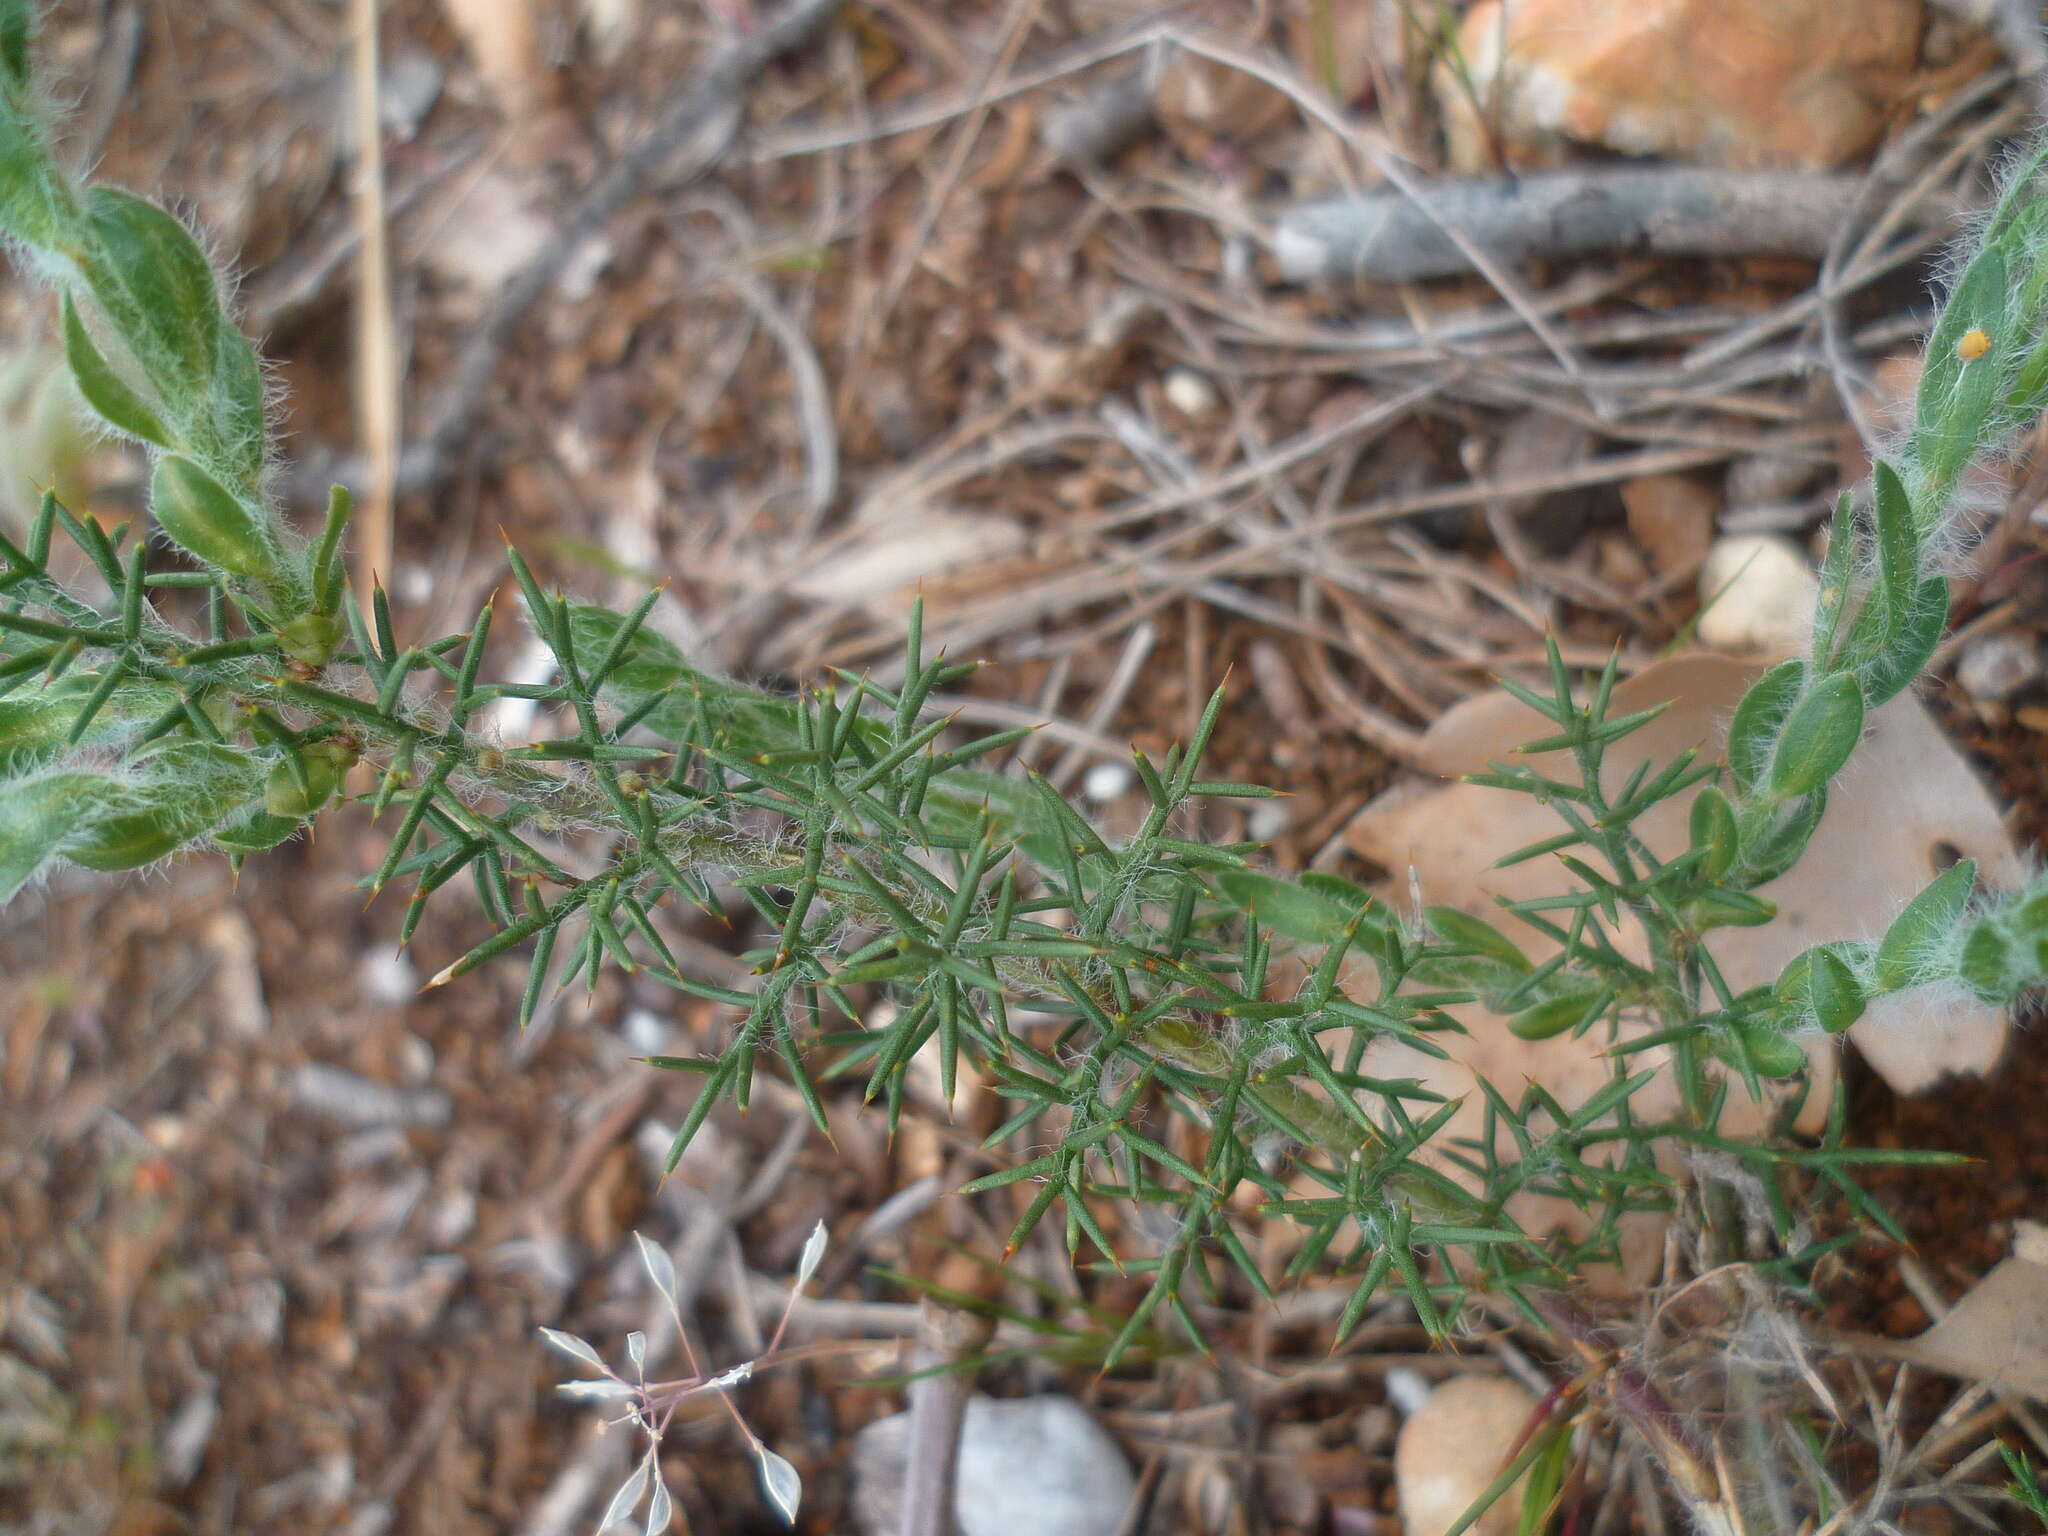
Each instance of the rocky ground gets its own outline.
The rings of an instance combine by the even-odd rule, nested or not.
[[[1228,674],[1218,773],[1288,789],[1282,811],[1206,829],[1267,840],[1278,863],[1373,877],[1345,833],[1376,794],[1416,774],[1428,724],[1561,636],[1570,656],[1645,666],[1677,638],[1735,650],[1774,642],[1828,504],[1907,401],[1934,261],[2003,144],[2036,120],[2040,44],[2020,8],[1734,0],[1557,6],[1300,0],[1257,6],[1093,0],[845,4],[676,130],[709,60],[782,24],[769,0],[394,0],[381,11],[382,216],[353,194],[362,112],[349,87],[351,6],[323,0],[60,0],[44,27],[77,158],[187,210],[243,275],[242,308],[276,370],[301,491],[388,468],[405,476],[380,568],[408,633],[456,629],[503,576],[501,527],[552,581],[614,603],[669,580],[652,622],[718,667],[783,683],[891,663],[914,592],[934,639],[989,664],[952,706],[973,726],[1050,721],[1019,756],[1116,816],[1128,743],[1163,748]],[[1395,1435],[1433,1381],[1457,1374],[1545,1391],[1555,1369],[1503,1315],[1447,1356],[1393,1303],[1330,1355],[1330,1292],[1217,1315],[1228,1355],[1157,1358],[1098,1379],[1090,1362],[1128,1285],[1030,1247],[1007,1290],[970,1256],[1000,1250],[1002,1211],[946,1197],[978,1132],[927,1096],[893,1139],[843,1091],[826,1145],[790,1093],[715,1119],[671,1180],[658,1163],[696,1085],[634,1061],[718,1038],[721,1010],[612,977],[517,1031],[517,967],[418,996],[418,983],[477,939],[481,918],[433,924],[395,955],[403,899],[362,900],[379,833],[356,811],[240,874],[202,858],[137,881],[63,880],[0,916],[0,1530],[75,1532],[567,1533],[590,1529],[634,1448],[551,1388],[574,1369],[538,1341],[544,1324],[617,1350],[652,1307],[634,1231],[671,1253],[694,1343],[714,1369],[759,1352],[817,1222],[833,1243],[789,1326],[803,1358],[735,1394],[749,1424],[802,1474],[805,1531],[894,1522],[853,1468],[883,1465],[902,1375],[957,1315],[910,1283],[995,1299],[1044,1329],[998,1328],[979,1391],[1073,1399],[1093,1420],[988,1431],[1097,1468],[1094,1531],[1396,1531]],[[1889,1358],[2003,1259],[2048,1205],[2039,1108],[2048,1044],[2023,1027],[1992,1074],[1908,1098],[1851,1058],[1853,1140],[1969,1153],[1968,1169],[1873,1174],[1913,1246],[1868,1237],[1830,1261],[1802,1327],[1837,1341],[1829,1451],[1853,1497],[1888,1477],[1997,1481],[1991,1438],[2040,1443],[2039,1408]],[[2048,815],[2044,482],[2026,444],[1975,488],[1984,516],[1927,706],[1998,799],[2015,852],[2037,857]],[[1411,213],[1414,194],[1506,170],[1587,179],[1625,168],[1670,173],[1628,197],[1684,201],[1725,172],[1744,189],[1693,241],[1627,232],[1587,250],[1506,222],[1462,247],[1425,219],[1398,247],[1353,247],[1301,207],[1358,193]],[[44,295],[6,290],[0,516],[46,481],[110,521],[137,505],[137,462],[66,427]],[[743,1439],[712,1410],[672,1432],[664,1464],[680,1528],[776,1529]],[[1634,1443],[1599,1429],[1564,1531],[1671,1531]],[[587,237],[571,216],[650,135],[668,151]],[[365,310],[354,277],[366,234],[390,249],[388,305]],[[1936,1492],[1899,1528],[1960,1531],[1985,1504]],[[394,406],[408,442],[446,450],[384,463],[372,425]],[[691,935],[706,975],[732,970],[736,936],[708,925]],[[978,1507],[1003,1515],[1017,1470],[989,1451]],[[517,312],[518,274],[555,258],[559,275]],[[1693,628],[1732,557],[1745,586]],[[511,624],[494,665],[535,665]]]

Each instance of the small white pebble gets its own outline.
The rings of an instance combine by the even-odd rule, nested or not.
[[[1252,841],[1269,842],[1283,834],[1292,820],[1288,801],[1279,799],[1255,801],[1247,817],[1247,835]]]
[[[1283,219],[1274,232],[1272,243],[1273,255],[1282,277],[1291,282],[1309,281],[1325,274],[1331,264],[1331,245],[1324,236],[1289,219]]]
[[[440,1197],[427,1210],[426,1227],[429,1237],[438,1245],[451,1247],[463,1241],[475,1228],[479,1203],[473,1190],[466,1188],[457,1188]]]
[[[1257,244],[1248,236],[1234,236],[1224,242],[1221,253],[1221,268],[1224,286],[1233,292],[1244,292],[1252,287],[1256,274]]]
[[[2032,1220],[2022,1218],[2014,1220],[2012,1248],[2013,1257],[2048,1268],[2048,1225]]]
[[[1178,366],[1168,371],[1163,382],[1163,392],[1168,403],[1185,416],[1192,418],[1204,417],[1218,409],[1219,401],[1215,388],[1206,377],[1190,368]]]
[[[431,1046],[417,1034],[408,1032],[399,1039],[396,1057],[399,1080],[410,1086],[418,1086],[431,1080],[435,1063],[435,1055]]]
[[[609,239],[592,236],[575,246],[562,266],[555,290],[565,306],[580,303],[594,292],[597,281],[611,263],[616,249]]]
[[[348,1452],[338,1451],[320,1457],[314,1464],[313,1498],[320,1504],[330,1508],[340,1505],[355,1485],[355,1467],[353,1458]]]
[[[197,1388],[188,1394],[163,1433],[157,1472],[171,1488],[181,1488],[190,1483],[197,1472],[217,1421],[219,1404],[214,1377],[204,1376]]]
[[[332,1154],[333,1165],[342,1172],[369,1169],[386,1162],[404,1163],[410,1159],[411,1145],[403,1129],[396,1125],[386,1124],[349,1134],[335,1144]]]
[[[397,570],[393,584],[393,594],[403,605],[414,606],[424,604],[433,596],[434,578],[432,571],[424,565],[402,565]]]
[[[417,972],[408,957],[401,953],[373,950],[365,954],[361,960],[359,978],[364,994],[376,1006],[397,1006],[411,1000],[420,987]]]
[[[402,143],[411,141],[440,96],[444,82],[444,72],[437,61],[423,50],[403,49],[396,54],[382,72],[379,107],[384,127]]]
[[[1715,541],[1699,573],[1699,592],[1704,608],[1696,630],[1700,643],[1711,649],[1730,652],[1798,650],[1806,644],[1811,632],[1818,582],[1804,555],[1790,541],[1770,535],[1727,535]]]
[[[539,707],[534,700],[514,697],[500,697],[485,707],[488,727],[506,747],[528,745],[532,740]],[[556,664],[552,654],[546,646],[536,639],[530,641],[514,662],[509,680],[519,684],[540,685],[553,681]]]
[[[1135,780],[1134,770],[1122,761],[1105,761],[1090,767],[1084,776],[1081,787],[1083,796],[1091,803],[1099,805],[1111,803],[1129,792]]]
[[[1071,1399],[1051,1395],[1002,1400],[971,1396],[961,1416],[955,1470],[953,1527],[965,1536],[1110,1536],[1120,1529],[1137,1485],[1125,1453],[1085,1409]],[[869,1536],[891,1536],[903,1528],[911,1414],[904,1413],[871,1422],[854,1438],[849,1463],[853,1476],[852,1520],[845,1526]]]
[[[1419,1410],[1429,1397],[1432,1389],[1429,1379],[1414,1369],[1404,1366],[1391,1368],[1384,1373],[1383,1382],[1387,1397],[1404,1416],[1411,1416]]]
[[[1980,702],[2002,702],[2027,689],[2044,675],[2039,643],[2030,632],[2010,630],[1971,642],[1964,650],[1957,667],[1956,680],[1966,694]]]
[[[640,1056],[667,1053],[675,1039],[675,1032],[667,1021],[649,1008],[632,1008],[626,1015],[621,1024],[621,1032],[629,1049]]]
[[[1745,507],[1794,501],[1816,479],[1818,467],[1811,459],[1795,454],[1751,454],[1734,460],[1729,467],[1725,482],[1726,499],[1731,506]]]

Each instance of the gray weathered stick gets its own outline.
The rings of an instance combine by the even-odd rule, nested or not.
[[[1447,182],[1428,187],[1425,194],[1438,217],[1493,254],[1507,259],[1574,257],[1598,252],[1697,256],[1769,254],[1820,258],[1855,198],[1861,177],[1820,174],[1727,172],[1658,168],[1543,174],[1518,179]],[[1406,195],[1393,191],[1300,204],[1282,213],[1270,238],[1275,258],[1288,279],[1351,278],[1380,282],[1411,281],[1466,273],[1472,267],[1438,222]]]

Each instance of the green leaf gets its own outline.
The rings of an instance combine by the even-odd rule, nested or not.
[[[82,214],[69,180],[52,159],[43,128],[33,115],[35,107],[24,99],[27,93],[15,86],[0,97],[0,231],[44,251],[67,251],[80,245]]]
[[[86,213],[97,239],[98,256],[85,264],[87,283],[162,398],[173,399],[189,394],[210,395],[216,360],[217,336],[224,323],[212,270],[194,237],[175,217],[147,200],[117,187],[94,185],[86,195]]]
[[[260,365],[250,343],[231,325],[222,325],[216,337],[213,377],[213,411],[207,419],[215,451],[223,468],[232,468],[237,475],[236,492],[252,498],[259,495],[268,443],[264,384]]]
[[[94,715],[87,729],[74,742],[72,735],[77,717],[100,685],[102,676],[75,670],[35,692],[0,699],[0,774],[14,775],[58,755],[71,746],[102,746],[125,739],[178,701],[177,691],[163,684],[131,678],[123,679]]]
[[[1892,616],[1893,633],[1910,610],[1920,576],[1919,541],[1913,522],[1910,498],[1902,480],[1889,462],[1878,460],[1873,470],[1873,494],[1878,564],[1877,593]]]
[[[1531,962],[1506,936],[1490,924],[1459,909],[1445,906],[1430,906],[1423,911],[1423,919],[1428,926],[1449,944],[1486,956],[1520,973],[1531,969]]]
[[[2027,238],[2031,214],[2043,211],[2039,178],[2048,164],[2048,139],[2042,139],[2025,148],[2019,157],[2000,171],[1999,179],[2002,184],[1998,201],[1985,224],[1982,238],[1988,243],[1998,243],[2006,249],[2009,258],[2032,256],[2032,241]]]
[[[1015,843],[1024,854],[1045,869],[1059,868],[1066,841],[1065,831],[1045,800],[1026,782],[978,770],[954,769],[934,779],[927,789],[923,811],[926,824],[933,831],[964,840],[978,837],[985,820],[1001,840]]]
[[[811,745],[799,701],[714,677],[690,665],[675,645],[643,624],[634,631],[604,682],[602,693],[629,714],[658,699],[641,720],[649,729],[672,740],[713,742],[741,759],[806,750]],[[593,605],[568,605],[570,635],[576,655],[593,659],[607,655],[627,621],[627,616]],[[877,753],[886,747],[887,733],[878,723],[865,719],[855,727],[856,739]]]
[[[1060,1154],[1054,1153],[977,1178],[960,1186],[957,1193],[964,1195],[980,1193],[1027,1180],[1050,1178],[1062,1171],[1064,1162]]]
[[[237,817],[211,833],[211,842],[225,852],[232,854],[247,854],[267,851],[293,836],[304,824],[300,819],[277,816],[259,808]]]
[[[1906,488],[1892,466],[1880,460],[1875,470],[1877,580],[1839,649],[1840,664],[1855,670],[1864,684],[1867,708],[1875,709],[1913,681],[1926,666],[1947,624],[1948,584],[1939,576],[1922,576],[1919,541]]]
[[[1732,805],[1726,794],[1713,784],[1700,788],[1689,810],[1691,848],[1700,855],[1697,871],[1700,879],[1706,882],[1718,881],[1733,865],[1739,850],[1737,821]]]
[[[1873,982],[1880,993],[1894,992],[1934,980],[1945,974],[1943,959],[1955,927],[1975,887],[1976,867],[1974,860],[1961,859],[1925,887],[1890,924],[1877,950]]]
[[[1538,1454],[1522,1490],[1518,1530],[1531,1532],[1543,1530],[1552,1512],[1563,1502],[1565,1484],[1576,1460],[1573,1423],[1567,1419],[1547,1425],[1536,1439]]]
[[[1349,910],[1354,911],[1373,905],[1376,900],[1365,887],[1344,877],[1322,871],[1306,870],[1295,877],[1296,883],[1306,890],[1334,900]]]
[[[1770,764],[1773,744],[1805,681],[1806,663],[1796,658],[1775,665],[1751,685],[1737,706],[1729,728],[1726,752],[1728,765],[1738,787],[1746,791],[1756,783]]]
[[[2038,891],[2014,905],[2007,913],[2007,920],[2017,943],[2032,951],[2032,965],[2037,972],[2048,978],[2048,891]]]
[[[1771,767],[1771,788],[1776,795],[1787,800],[1804,796],[1825,785],[1843,767],[1861,740],[1866,707],[1861,684],[1852,673],[1841,672],[1822,679],[1795,707],[1781,732]]]
[[[1214,879],[1223,898],[1281,935],[1301,943],[1322,946],[1338,943],[1359,911],[1368,910],[1372,898],[1367,897],[1365,906],[1350,904],[1340,896],[1277,876],[1248,870],[1235,869],[1220,871]]]
[[[159,460],[151,481],[151,505],[160,527],[173,541],[203,563],[250,580],[271,580],[279,574],[279,554],[269,529],[256,510],[235,497],[195,462],[178,455],[167,455]]]
[[[1583,1027],[1603,1012],[1612,1000],[1611,993],[1571,992],[1533,1005],[1511,1016],[1507,1022],[1510,1032],[1525,1040],[1543,1040]]]
[[[1867,1009],[1868,997],[1855,973],[1834,945],[1824,945],[1812,950],[1807,975],[1808,1002],[1815,1022],[1827,1033],[1838,1035],[1850,1028]]]
[[[166,449],[175,446],[172,435],[145,401],[99,351],[81,322],[69,293],[62,295],[61,310],[67,360],[82,396],[91,407],[114,428],[147,443]]]
[[[1776,807],[1761,830],[1746,835],[1736,876],[1741,884],[1752,887],[1768,884],[1789,870],[1803,854],[1825,813],[1828,793],[1824,787],[1787,806]]]
[[[28,0],[0,0],[0,70],[5,72],[7,83],[18,90],[28,85],[30,78],[29,46],[33,30],[33,8]]]
[[[106,781],[98,775],[64,772],[0,784],[0,904],[10,900],[56,853],[73,826],[100,813],[106,793]]]
[[[1916,423],[1908,449],[1925,478],[1923,502],[1914,509],[1920,532],[1931,532],[1961,472],[2000,423],[1993,418],[2003,387],[2005,357],[2012,347],[2009,270],[2004,251],[1995,243],[1982,249],[1963,270],[1928,341],[1916,402]],[[1966,336],[1981,330],[1990,343],[1987,351],[1974,357],[1962,344]]]
[[[2048,382],[2048,336],[2044,336],[2044,318],[2048,318],[2048,255],[2048,200],[2039,197],[2039,186],[2027,187],[2031,177],[2023,177],[2007,188],[2007,203],[2025,193],[2025,200],[1999,210],[2005,221],[2001,230],[1997,219],[1989,236],[2003,247],[2009,268],[2021,274],[2013,296],[2011,321],[2018,339],[2035,338],[2025,357],[2011,369],[2004,417],[2017,423],[2039,415],[2048,401],[2042,394]],[[2034,170],[2048,152],[2048,139],[2037,143],[2032,150]]]
[[[1831,515],[1826,556],[1821,565],[1810,652],[1825,671],[1835,653],[1841,624],[1855,586],[1855,560],[1857,540],[1853,514],[1853,495],[1846,490],[1839,495]]]
[[[341,591],[341,571],[340,548],[342,536],[352,516],[353,502],[347,488],[337,483],[330,485],[326,512],[321,533],[307,560],[307,568],[313,582],[317,616],[331,617],[338,609]],[[492,605],[487,601],[482,612],[488,614]]]
[[[2008,1494],[2027,1508],[2037,1518],[2048,1524],[2048,1495],[2044,1495],[2026,1455],[2002,1443],[1999,1448],[2002,1458],[2016,1480],[2007,1489]]]
[[[1737,1070],[1753,1068],[1760,1077],[1779,1079],[1793,1076],[1807,1065],[1806,1051],[1796,1040],[1773,1026],[1768,1020],[1751,1018],[1739,1021],[1734,1028],[1741,1041],[1741,1050],[1730,1049],[1734,1042],[1715,1041],[1716,1054]]]
[[[1949,616],[1949,596],[1947,578],[1936,574],[1921,580],[1901,624],[1881,653],[1863,667],[1859,674],[1869,708],[1875,709],[1919,678],[1940,643]]]
[[[254,755],[228,746],[202,742],[180,742],[151,755],[133,781],[112,783],[102,804],[62,842],[62,856],[87,868],[107,872],[139,868],[171,855],[249,805],[261,792],[264,765]]]
[[[2004,412],[2010,420],[2024,421],[2039,416],[2048,406],[2048,335],[2043,335],[2015,368]]]
[[[1778,909],[1775,903],[1742,891],[1723,888],[1705,888],[1687,897],[1681,908],[1681,915],[1689,927],[1700,933],[1719,927],[1753,927],[1767,924],[1775,919]]]
[[[1981,1000],[1994,1003],[2007,1001],[2016,991],[2026,965],[2010,938],[1995,921],[1983,918],[1966,930],[1957,957],[1956,974],[1966,987]]]

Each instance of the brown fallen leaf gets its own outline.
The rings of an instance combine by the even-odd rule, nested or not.
[[[2048,1268],[2018,1256],[2003,1260],[1962,1298],[1949,1313],[1923,1334],[1891,1351],[1916,1364],[2048,1403]]]
[[[2020,862],[1990,797],[1917,699],[1903,694],[1875,713],[1865,743],[1833,788],[1827,813],[1800,865],[1759,893],[1778,903],[1779,919],[1765,927],[1716,930],[1709,944],[1732,988],[1768,984],[1799,951],[1828,938],[1877,938],[1911,896],[1957,857],[1971,857],[1991,886],[2017,882]],[[1499,856],[1557,833],[1558,819],[1526,795],[1455,782],[1397,788],[1370,805],[1346,828],[1348,846],[1391,872],[1383,896],[1406,907],[1411,871],[1424,903],[1449,905],[1498,922],[1538,961],[1545,951],[1540,935],[1500,916],[1494,897],[1518,900],[1570,890],[1579,884],[1551,856],[1496,870]],[[1583,1102],[1610,1080],[1601,1037],[1524,1042],[1484,1009],[1455,1011],[1470,1034],[1439,1039],[1454,1059],[1437,1061],[1394,1040],[1375,1041],[1362,1070],[1387,1077],[1413,1076],[1464,1105],[1446,1136],[1478,1136],[1485,1111],[1473,1079],[1483,1074],[1512,1100],[1525,1082],[1539,1082],[1568,1107]],[[1748,684],[1773,660],[1698,653],[1662,661],[1616,687],[1612,708],[1618,714],[1672,701],[1663,716],[1609,750],[1605,767],[1614,789],[1646,758],[1665,762],[1689,746],[1716,753],[1724,724]],[[2001,1010],[1908,992],[1876,1003],[1850,1034],[1873,1067],[1899,1092],[1921,1091],[1949,1072],[1982,1073],[1997,1062],[2008,1024]],[[1421,761],[1447,777],[1479,771],[1552,728],[1534,711],[1501,693],[1454,706],[1423,737]],[[1654,853],[1671,858],[1686,848],[1689,798],[1681,797],[1646,814],[1636,827]],[[1814,1087],[1801,1122],[1810,1130],[1825,1116],[1835,1065],[1833,1051],[1813,1051]],[[1773,1110],[1735,1094],[1723,1127],[1734,1135],[1754,1134]],[[1660,1078],[1636,1099],[1636,1114],[1650,1118],[1676,1108],[1675,1090]],[[1539,1226],[1566,1216],[1531,1206],[1519,1214]],[[1528,758],[1536,770],[1569,778],[1569,764]],[[1626,949],[1641,937],[1623,932],[1616,939]]]
[[[1630,479],[1619,488],[1630,530],[1660,578],[1675,581],[1690,577],[1706,559],[1721,501],[1719,494],[1686,475],[1660,474]]]
[[[1027,557],[1028,533],[1018,520],[1004,515],[955,508],[920,500],[906,500],[851,523],[847,531],[806,555],[800,573],[783,577],[791,590],[820,602],[840,603],[884,614],[897,612],[922,593],[936,612],[948,607],[945,597],[965,598],[1000,589],[1016,575],[1015,563]],[[774,578],[764,571],[764,583]]]

